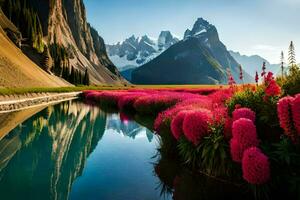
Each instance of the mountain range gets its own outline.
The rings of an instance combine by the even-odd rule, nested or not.
[[[160,35],[159,35],[158,39],[154,39],[149,37],[150,36],[145,35],[141,37],[137,37],[133,35],[122,42],[118,42],[117,44],[111,45],[106,45],[109,58],[118,68],[123,76],[128,80],[131,80],[131,72],[136,68],[150,61],[155,58],[171,46],[179,41],[179,39],[173,36],[170,31],[161,31]]]
[[[216,27],[202,18],[198,18],[191,30],[187,29],[184,34],[184,38],[170,47],[154,59],[143,65],[133,70],[132,75],[132,82],[138,84],[221,84],[227,82],[227,68],[230,70],[235,80],[239,81],[239,64],[231,55],[224,44],[220,40]],[[253,78],[248,73],[244,72],[244,82],[252,82]]]
[[[259,74],[261,72],[263,63],[265,62],[266,66],[266,70],[269,71],[274,72],[272,73],[276,74],[280,73],[281,69],[280,68],[280,64],[270,64],[270,62],[258,55],[246,56],[248,55],[241,55],[239,52],[229,51],[233,58],[240,64],[241,64],[243,69],[249,74],[254,77],[256,72],[256,70]]]

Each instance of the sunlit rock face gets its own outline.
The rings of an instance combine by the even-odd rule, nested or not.
[[[106,122],[106,117],[97,107],[82,106],[82,103],[76,102],[68,102],[53,107],[49,107],[34,117],[28,120],[13,131],[9,136],[8,141],[0,141],[0,145],[5,145],[9,144],[5,151],[0,152],[0,175],[2,178],[0,189],[0,193],[15,190],[25,194],[31,194],[30,199],[43,199],[47,196],[51,199],[67,199],[74,181],[81,174],[87,158],[94,149],[99,141],[103,136]],[[39,182],[39,188],[33,188],[31,184],[33,179],[35,183]],[[22,177],[19,182],[11,182],[17,177]],[[14,199],[14,193],[11,191],[12,199]],[[38,193],[33,192],[36,190],[43,191]],[[37,195],[43,193],[43,198]],[[8,187],[14,184],[14,188]]]
[[[117,69],[107,56],[106,49],[103,38],[98,33],[87,21],[86,11],[83,0],[28,0],[27,3],[37,11],[43,28],[43,32],[48,43],[50,44],[57,43],[63,45],[68,52],[70,59],[69,58],[70,65],[84,72],[87,67],[90,75],[91,82],[96,84],[107,83],[122,83],[123,81]]]

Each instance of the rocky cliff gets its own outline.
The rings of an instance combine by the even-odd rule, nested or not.
[[[90,78],[90,82],[93,84],[119,84],[124,83],[124,79],[120,75],[116,68],[110,60],[107,55],[103,39],[99,36],[98,32],[89,25],[87,21],[85,7],[82,0],[27,0],[28,7],[37,12],[43,32],[43,40],[49,48],[52,45],[58,45],[63,47],[67,53],[69,71],[72,68],[79,70],[83,74],[87,68]]]

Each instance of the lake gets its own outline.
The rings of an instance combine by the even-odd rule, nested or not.
[[[176,159],[162,157],[159,152],[160,140],[151,130],[122,114],[112,114],[106,113],[96,106],[88,105],[76,100],[61,103],[56,105],[38,109],[0,115],[0,135],[5,135],[0,142],[0,199],[37,199],[41,200],[52,199],[62,200],[67,199],[78,199],[125,200],[194,199],[211,199],[240,197],[239,189],[218,181],[211,180],[207,177],[196,175],[181,168]]]

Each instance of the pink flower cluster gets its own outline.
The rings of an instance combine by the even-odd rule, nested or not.
[[[121,110],[126,110],[133,109],[133,105],[136,100],[141,97],[146,95],[146,93],[138,92],[136,92],[131,94],[125,95],[121,97],[120,98],[118,102],[118,108]]]
[[[277,108],[278,116],[281,128],[283,129],[285,134],[295,143],[297,143],[299,139],[300,133],[300,94],[296,95],[295,97],[296,98],[288,96],[283,98],[278,101]]]
[[[185,136],[190,141],[196,145],[201,141],[203,137],[209,133],[208,127],[209,123],[215,123],[225,128],[225,123],[231,121],[227,113],[227,109],[224,105],[227,100],[232,96],[233,92],[231,89],[164,89],[158,90],[148,89],[133,89],[125,91],[85,91],[84,96],[88,99],[93,100],[97,102],[104,103],[111,105],[115,105],[121,110],[133,110],[139,113],[158,115],[154,124],[154,128],[158,133],[165,128],[169,131],[170,130],[174,137],[178,140],[181,136]],[[230,138],[231,133],[226,137]],[[201,94],[209,94],[205,96]],[[231,125],[226,130],[230,129]]]
[[[245,150],[242,161],[242,165],[243,177],[248,183],[256,185],[264,184],[268,182],[270,178],[270,165],[268,157],[261,152],[261,150],[256,147],[252,147],[246,150]]]
[[[179,139],[183,134],[183,122],[186,115],[189,111],[180,111],[175,117],[172,121],[171,124],[171,131],[173,135],[176,140],[180,140]]]
[[[254,124],[255,122],[255,111],[254,113],[251,109],[247,108],[237,108],[239,109],[235,109],[232,114],[233,118],[233,121],[235,121],[241,118],[243,118],[250,119]]]
[[[209,122],[211,121],[212,115],[210,111],[206,109],[202,109],[200,110],[186,113],[184,118],[182,127],[183,131],[184,134],[187,139],[195,145],[197,145],[201,142],[203,138],[209,134],[208,129]]]
[[[259,145],[259,141],[257,137],[256,128],[253,122],[249,119],[243,118],[241,118],[233,122],[232,129],[232,136],[233,136],[230,142],[230,148],[231,154],[233,161],[237,162],[241,162],[242,161],[242,157],[245,150],[251,147],[254,147]]]
[[[300,94],[297,94],[293,102],[292,103],[292,111],[294,126],[297,132],[298,136],[300,136]]]

